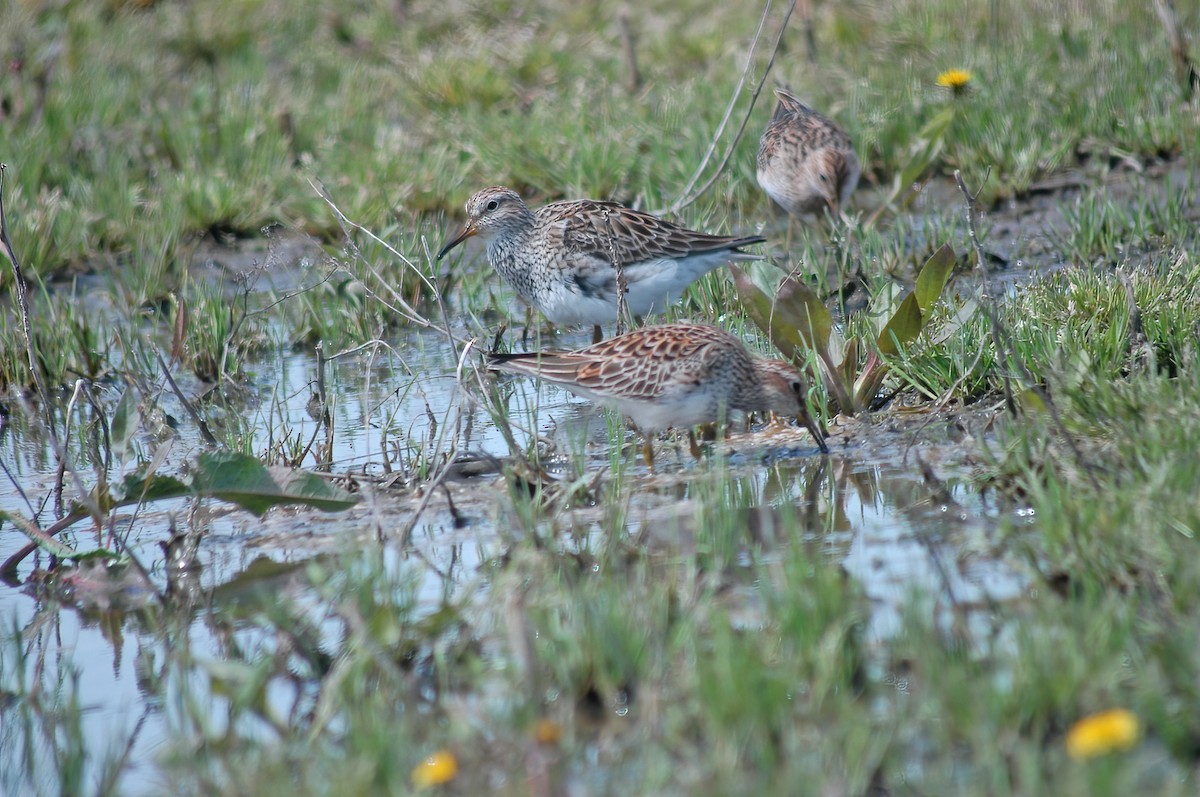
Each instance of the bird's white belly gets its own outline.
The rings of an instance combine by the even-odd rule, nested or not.
[[[640,430],[651,433],[669,428],[684,429],[692,427],[698,424],[718,420],[719,403],[711,396],[700,393],[694,393],[682,397],[654,401],[621,399],[604,401],[607,405],[629,417]]]
[[[540,309],[547,319],[557,324],[569,325],[582,324],[604,324],[614,322],[617,316],[616,302],[597,296],[587,296],[570,291],[565,285],[547,291],[541,298]]]
[[[662,258],[629,265],[624,269],[627,286],[626,301],[630,313],[638,317],[660,312],[676,300],[686,287],[710,271],[736,259],[746,259],[747,255],[722,251],[676,259]],[[555,323],[566,324],[604,324],[616,321],[617,309],[615,291],[605,296],[582,294],[565,282],[551,286],[542,296],[539,303],[545,316]]]

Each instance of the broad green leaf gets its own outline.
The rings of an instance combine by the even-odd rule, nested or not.
[[[954,106],[948,106],[928,121],[916,135],[908,159],[899,171],[895,173],[890,193],[883,203],[863,224],[868,228],[874,226],[885,210],[896,211],[895,203],[903,197],[906,205],[914,195],[910,188],[926,170],[942,150],[945,135],[954,117]]]
[[[278,593],[281,579],[307,566],[309,562],[277,562],[265,556],[259,556],[244,569],[228,581],[215,587],[212,592],[213,604],[225,607],[257,595]]]
[[[782,269],[772,265],[763,260],[758,260],[747,263],[744,268],[746,274],[757,288],[769,297],[774,296],[778,285],[785,273]]]
[[[877,336],[886,326],[888,321],[894,316],[904,300],[908,297],[902,286],[889,280],[881,285],[871,295],[868,312]]]
[[[283,492],[265,467],[258,459],[251,456],[226,452],[206,452],[200,455],[192,482],[193,491],[198,495],[214,497],[234,503],[251,512],[260,516],[284,498]]]
[[[344,510],[357,503],[357,497],[335,487],[309,472],[284,468],[265,468],[255,457],[225,452],[209,452],[199,457],[191,485],[173,477],[152,474],[159,463],[155,462],[135,473],[127,474],[118,484],[92,493],[99,512],[106,514],[117,507],[146,502],[198,495],[215,497],[231,502],[260,516],[273,506],[281,504],[301,504],[328,511]],[[96,550],[80,553],[60,542],[21,516],[0,511],[0,520],[8,519],[38,545],[60,558],[84,559],[92,557],[116,557],[114,553],[104,550]],[[69,515],[55,525],[63,528],[91,516],[92,512],[80,504],[74,504]]]
[[[944,244],[927,261],[919,274],[914,289],[905,298],[881,331],[877,341],[879,350],[885,357],[896,354],[899,346],[909,343],[921,333],[929,319],[933,305],[939,300],[955,261],[955,256],[952,248]]]
[[[978,310],[978,302],[973,299],[967,299],[954,315],[938,328],[937,334],[931,337],[929,342],[935,346],[948,340],[967,323],[975,318]]]
[[[201,663],[209,678],[209,687],[214,694],[227,698],[230,702],[230,712],[236,716],[248,710],[266,717],[266,691],[274,665],[272,657],[266,656],[252,663],[236,661],[229,659],[218,659],[206,660]]]
[[[772,295],[758,286],[745,271],[735,266],[730,267],[741,302],[748,315],[758,328],[766,334],[773,345],[789,358],[793,356],[800,341],[796,336],[777,338],[772,328]]]
[[[835,332],[831,314],[814,291],[790,275],[781,285],[776,298],[772,323],[788,329],[795,323],[795,330],[804,345],[816,354],[822,380],[834,403],[840,411],[850,414],[854,413],[851,390],[852,378],[845,378],[837,363],[846,361],[846,346],[840,335]],[[831,352],[831,343],[837,343],[842,350],[842,360],[836,360]]]
[[[914,290],[923,319],[927,321],[932,308],[940,297],[956,260],[955,251],[947,244],[943,244],[926,262],[919,273]]]
[[[110,447],[119,460],[124,460],[131,441],[136,432],[140,422],[140,414],[137,407],[137,392],[132,386],[128,386],[124,391],[114,410],[110,424]]]
[[[791,277],[786,278],[776,291],[774,297],[760,288],[745,272],[736,267],[731,267],[737,289],[747,312],[758,327],[767,334],[772,344],[786,356],[794,361],[803,359],[803,349],[810,349],[827,358],[828,353],[827,344],[832,321],[828,311],[812,291]]]
[[[1048,412],[1048,407],[1041,394],[1036,390],[1032,388],[1028,388],[1017,393],[1016,398],[1023,411],[1032,414],[1043,414]]]
[[[332,512],[348,509],[358,503],[358,497],[334,486],[316,474],[305,470],[282,467],[270,467],[269,472],[290,498],[290,503],[301,503],[319,509]]]
[[[328,511],[347,509],[357,503],[358,498],[333,486],[311,473],[283,468],[268,469],[252,456],[226,452],[207,452],[200,455],[192,484],[193,492],[231,502],[259,516],[275,505],[300,503]]]
[[[135,473],[127,474],[115,488],[113,496],[117,505],[121,506],[138,503],[184,497],[192,495],[192,489],[185,483],[171,476],[155,475],[146,476],[141,470]]]
[[[734,266],[730,266],[737,290],[748,315],[779,351],[794,362],[801,362],[806,359],[805,350],[816,352],[822,380],[833,399],[843,411],[852,412],[851,397],[830,354],[829,343],[832,330],[832,317],[818,296],[804,284],[792,277],[786,277],[773,296],[757,286],[745,272]]]
[[[917,134],[917,145],[897,178],[897,188],[904,190],[918,179],[941,150],[944,137],[954,117],[954,109],[952,105],[947,107],[928,121]]]
[[[858,354],[861,343],[859,338],[852,338],[844,346],[841,368],[842,379],[845,384],[852,384],[855,378],[858,367]]]
[[[186,300],[179,298],[173,291],[169,295],[175,311],[175,318],[171,350],[171,363],[179,362],[183,357],[188,328],[188,307]]]
[[[125,563],[129,560],[123,554],[104,548],[99,548],[86,551],[73,553],[68,557],[60,557],[63,558],[68,558],[76,562],[84,562],[92,560],[102,560],[112,564],[120,564]]]
[[[916,338],[921,331],[923,324],[921,311],[917,301],[916,295],[913,291],[901,303],[895,314],[891,318],[880,333],[877,340],[878,349],[885,356],[892,356],[898,352],[898,347],[907,344]]]
[[[819,297],[812,289],[792,276],[788,276],[781,283],[775,297],[773,310],[772,325],[795,329],[805,346],[823,356],[828,356],[830,336],[833,324],[832,316]]]

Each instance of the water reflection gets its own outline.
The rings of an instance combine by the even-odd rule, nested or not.
[[[496,466],[517,451],[538,449],[552,485],[586,484],[592,500],[563,500],[563,515],[539,530],[565,546],[600,546],[613,529],[605,491],[621,491],[623,530],[639,546],[687,549],[719,514],[741,531],[724,562],[734,575],[792,545],[804,545],[847,571],[870,601],[868,640],[894,636],[916,596],[949,629],[986,633],[988,603],[1019,597],[1023,580],[991,554],[986,535],[997,519],[965,481],[953,479],[935,490],[912,468],[863,459],[860,450],[821,458],[803,431],[733,433],[697,463],[682,445],[661,444],[659,473],[649,474],[636,455],[636,437],[593,406],[562,391],[508,379],[495,389],[512,422],[512,439],[496,424],[478,396],[464,390],[453,376],[458,358],[435,336],[416,334],[387,349],[331,360],[326,371],[328,422],[310,411],[317,367],[313,357],[298,354],[255,364],[257,392],[251,398],[221,397],[217,422],[243,431],[248,449],[258,454],[291,452],[308,468],[320,457],[334,473],[358,475],[363,501],[339,515],[279,508],[260,519],[210,502],[197,509],[183,500],[125,515],[99,535],[81,526],[67,540],[84,551],[120,534],[137,564],[114,570],[98,562],[44,576],[47,555],[37,553],[17,571],[18,586],[0,588],[0,614],[12,632],[2,652],[4,694],[76,695],[85,708],[78,733],[89,751],[128,747],[128,762],[119,787],[130,794],[165,790],[148,779],[180,709],[158,704],[164,679],[198,676],[169,671],[169,661],[182,649],[192,663],[219,662],[232,651],[281,645],[270,629],[292,628],[287,644],[315,669],[344,642],[309,577],[309,568],[327,567],[337,553],[378,546],[388,575],[403,581],[418,616],[430,616],[447,603],[487,602],[487,565],[503,556],[514,537],[509,483]],[[22,514],[54,492],[53,460],[34,430],[15,419],[0,457],[24,490],[0,490],[0,509]],[[20,710],[4,710],[3,755],[51,782],[61,778],[51,745],[33,722],[9,722]],[[203,448],[191,423],[179,421],[162,470],[179,469]],[[88,461],[98,410],[85,402],[74,408],[74,461]],[[162,449],[164,431],[142,429],[125,461],[110,462],[109,479]],[[285,717],[306,699],[302,679],[273,681],[267,693],[277,716]],[[435,490],[420,486],[431,471],[468,452],[474,457],[445,472]],[[25,544],[25,536],[8,526],[0,536],[0,560]],[[187,418],[169,391],[156,397],[168,417]],[[111,410],[121,390],[100,385],[98,406]],[[271,605],[306,608],[308,616],[272,616]],[[0,779],[5,792],[19,791],[28,784]],[[751,604],[741,621],[755,623]],[[27,665],[15,668],[17,648]]]

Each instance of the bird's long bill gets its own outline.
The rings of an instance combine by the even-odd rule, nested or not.
[[[826,434],[825,430],[813,415],[809,409],[807,407],[801,412],[799,419],[811,433],[822,453],[829,453],[826,441]]]
[[[437,260],[441,260],[445,254],[468,238],[477,234],[477,230],[469,221],[462,229],[457,236],[447,242],[439,251],[436,257]]]

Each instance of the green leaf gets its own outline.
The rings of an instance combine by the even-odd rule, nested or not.
[[[926,262],[922,268],[913,291],[908,294],[881,331],[877,341],[879,350],[885,357],[897,354],[899,346],[907,345],[918,336],[928,322],[933,307],[940,298],[956,259],[952,248],[944,244]]]
[[[254,662],[246,662],[231,660],[208,660],[201,663],[209,679],[209,686],[213,693],[230,700],[230,715],[237,716],[247,710],[266,717],[266,691],[274,664],[272,657],[266,656]]]
[[[769,297],[773,296],[781,279],[786,274],[783,270],[762,260],[748,262],[744,268],[746,274],[757,288],[765,295]]]
[[[914,291],[923,318],[927,321],[933,305],[938,301],[956,261],[954,250],[947,244],[943,244],[926,262],[918,275]]]
[[[744,308],[749,316],[775,347],[793,362],[804,362],[807,358],[806,351],[812,350],[817,356],[820,376],[833,400],[842,411],[853,413],[850,392],[831,356],[829,345],[832,332],[832,317],[818,296],[803,283],[791,276],[786,277],[776,290],[773,297],[739,268],[731,266],[736,286]]]
[[[875,331],[875,338],[881,332],[888,322],[895,314],[908,294],[898,283],[889,280],[878,286],[869,299],[869,310],[868,314]]]
[[[255,457],[229,452],[207,452],[200,455],[192,484],[193,492],[231,502],[259,516],[275,505],[299,503],[328,511],[337,511],[349,508],[357,503],[357,497],[334,487],[312,473],[284,468],[266,468]]]
[[[252,597],[277,593],[284,577],[288,576],[309,565],[308,561],[294,562],[277,562],[265,556],[259,556],[244,569],[228,581],[215,587],[212,592],[213,604],[225,607],[235,603],[247,601]]]
[[[916,181],[927,168],[941,150],[944,137],[954,117],[954,109],[952,105],[945,108],[926,123],[917,135],[917,142],[908,161],[901,170],[896,182],[896,188],[903,190]]]
[[[772,343],[786,355],[790,356],[790,352],[773,339],[771,332],[771,295],[767,290],[760,286],[743,270],[735,266],[730,266],[730,270],[734,278],[735,285],[744,308],[751,319],[760,330],[767,334]]]
[[[910,188],[928,168],[942,150],[945,136],[954,118],[954,106],[950,105],[930,119],[916,135],[907,161],[895,175],[889,195],[875,212],[864,222],[864,226],[872,227],[886,209],[895,211],[895,203],[903,197],[902,205],[907,204],[914,195]]]
[[[123,393],[113,413],[110,425],[110,447],[119,460],[124,460],[130,443],[134,436],[140,423],[140,414],[137,408],[136,391],[132,386],[128,386]]]
[[[938,345],[948,340],[964,326],[975,318],[978,310],[978,302],[974,299],[967,299],[959,308],[955,315],[940,325],[936,335],[930,338],[931,345]]]
[[[854,380],[858,366],[859,350],[861,343],[860,339],[856,337],[848,341],[843,350],[843,358],[841,364],[841,373],[843,381],[847,384],[852,384]]]
[[[773,323],[788,328],[794,328],[805,346],[824,357],[828,357],[830,336],[833,325],[832,316],[818,295],[806,285],[792,276],[788,276],[781,283],[775,297]]]
[[[328,511],[342,511],[357,503],[358,498],[329,484],[313,473],[285,468],[266,468],[255,457],[225,452],[209,453],[199,456],[191,485],[171,476],[154,475],[153,471],[160,463],[154,461],[136,473],[127,474],[120,483],[93,495],[101,512],[106,514],[116,507],[145,502],[198,495],[215,497],[231,502],[260,516],[273,506],[283,504],[301,504]],[[20,529],[34,542],[57,557],[81,560],[93,557],[116,558],[116,554],[103,549],[80,553],[55,539],[30,521],[18,515],[0,511],[0,520],[7,519]],[[68,516],[54,526],[59,530],[88,517],[92,514],[83,506],[75,504]]]
[[[1016,397],[1018,403],[1023,411],[1032,414],[1043,414],[1048,412],[1048,407],[1041,394],[1036,390],[1032,388],[1028,388],[1019,392]]]
[[[896,312],[883,328],[878,337],[877,344],[880,353],[886,356],[896,355],[900,346],[907,344],[918,336],[923,326],[921,310],[914,291],[903,300]]]
[[[192,489],[179,479],[170,476],[158,475],[147,476],[140,470],[135,473],[127,474],[115,488],[114,497],[117,506],[183,497],[192,496]]]
[[[804,350],[812,350],[824,359],[828,359],[828,344],[832,321],[830,314],[813,291],[791,276],[785,278],[772,296],[761,288],[741,269],[730,266],[743,305],[754,322],[768,337],[771,343],[792,361],[804,360]]]
[[[334,486],[316,474],[308,471],[283,467],[272,467],[268,470],[290,498],[290,503],[298,503],[331,512],[344,510],[358,504],[358,497]]]

